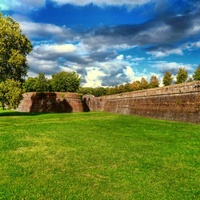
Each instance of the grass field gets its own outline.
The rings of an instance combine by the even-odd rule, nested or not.
[[[25,114],[21,113],[0,111],[0,199],[17,199],[46,200],[71,199],[76,200],[87,199],[95,199],[99,200],[104,199],[114,200],[119,199],[145,199],[153,200],[157,199],[176,200],[174,199],[187,200],[200,199],[200,125],[165,121],[138,117],[96,112],[84,113],[58,114]]]

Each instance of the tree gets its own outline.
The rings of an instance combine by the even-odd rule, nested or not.
[[[176,76],[176,82],[177,84],[186,82],[186,81],[188,77],[188,73],[185,68],[179,68],[179,70]]]
[[[48,92],[49,90],[49,85],[48,81],[45,77],[44,73],[39,73],[38,77],[36,77],[35,90],[37,92]]]
[[[91,87],[80,87],[78,91],[80,93],[84,95],[93,95],[94,93],[94,89]]]
[[[98,88],[94,88],[93,91],[93,95],[96,97],[103,96],[108,94],[108,88],[100,87],[96,87]]]
[[[159,81],[157,77],[158,76],[152,75],[150,79],[149,87],[152,88],[159,87]]]
[[[132,90],[135,91],[140,90],[140,81],[134,81],[132,84]]]
[[[167,71],[166,71],[163,78],[163,84],[166,86],[168,86],[172,84],[173,78],[171,72]]]
[[[49,82],[45,77],[44,73],[40,73],[39,72],[38,77],[30,77],[26,80],[24,84],[25,92],[48,92],[50,89],[49,84],[50,86]]]
[[[0,82],[5,81],[7,80],[5,79],[14,79],[12,80],[23,82],[24,79],[27,73],[28,67],[26,56],[31,52],[32,48],[31,42],[27,39],[25,35],[23,35],[21,30],[19,24],[9,17],[3,17],[1,13],[0,14],[0,25],[1,23],[0,30]]]
[[[55,92],[76,92],[79,88],[81,79],[77,73],[75,72],[60,72],[56,74],[54,74],[52,75],[51,84],[52,90]]]
[[[2,106],[4,110],[6,105],[9,109],[13,109],[17,108],[18,104],[19,104],[22,97],[22,92],[21,83],[18,81],[13,80],[15,79],[6,79],[6,81],[0,83],[0,98],[2,105]]]
[[[146,89],[150,86],[149,85],[147,81],[144,77],[142,77],[140,83],[140,88],[142,89]]]
[[[28,77],[27,81],[26,79],[24,85],[25,92],[35,92],[36,90],[36,85],[37,79],[32,77]]]
[[[126,83],[124,87],[125,88],[125,92],[129,92],[133,91],[133,88],[131,83]]]
[[[200,64],[194,73],[193,77],[195,81],[200,80]]]

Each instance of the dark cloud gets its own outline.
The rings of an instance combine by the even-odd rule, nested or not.
[[[149,45],[157,45],[170,44],[175,42],[179,42],[190,37],[199,36],[200,32],[200,28],[198,27],[200,23],[200,13],[195,13],[197,14],[192,14],[172,16],[165,16],[165,18],[151,20],[142,24],[138,25],[129,25],[107,26],[95,29],[83,37],[83,41],[88,44],[98,49],[98,45],[102,45],[99,48],[103,45],[107,45],[109,48],[109,45],[113,45],[119,44],[117,45],[127,44],[131,46],[138,45],[142,46]],[[92,40],[90,39],[92,36]],[[193,28],[196,27],[196,29]]]

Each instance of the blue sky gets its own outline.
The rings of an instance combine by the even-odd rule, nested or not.
[[[28,57],[29,68],[28,76],[37,76],[39,72],[45,73],[46,77],[51,77],[51,75],[60,71],[76,71],[82,78],[82,86],[89,86],[93,87],[104,86],[111,86],[139,80],[143,77],[149,80],[152,75],[156,75],[162,83],[163,74],[166,70],[171,71],[175,76],[179,68],[183,67],[188,71],[191,76],[200,63],[200,1],[196,0],[88,0],[0,0],[0,10],[5,15],[9,15],[19,23],[23,32],[31,41],[34,47],[32,52]]]

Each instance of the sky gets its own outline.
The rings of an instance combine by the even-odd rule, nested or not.
[[[139,80],[143,77],[149,80],[152,75],[156,75],[162,83],[164,71],[170,71],[175,76],[179,68],[185,68],[191,77],[194,72],[200,63],[200,0],[0,0],[0,10],[5,16],[8,15],[20,24],[21,30],[31,41],[33,46],[33,50],[27,57],[29,67],[28,76],[33,77],[37,76],[40,72],[44,73],[47,78],[51,78],[51,75],[63,71],[69,72],[76,71],[81,77],[81,86],[86,87],[114,86]]]

